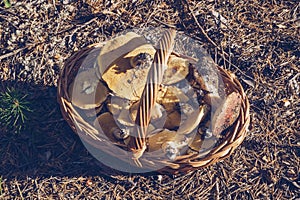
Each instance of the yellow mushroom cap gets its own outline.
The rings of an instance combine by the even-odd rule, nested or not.
[[[103,85],[97,77],[96,74],[96,69],[93,68],[79,73],[75,78],[73,82],[70,85],[68,89],[70,97],[71,102],[76,106],[83,109],[90,109],[95,108],[99,106],[104,102],[106,98],[108,93],[108,89]]]
[[[168,85],[176,83],[184,79],[188,75],[189,71],[189,60],[184,58],[181,58],[175,55],[170,55],[169,59],[167,64],[168,66],[164,73],[163,78],[163,84],[167,84]]]
[[[143,90],[146,83],[148,72],[150,68],[145,68],[141,69],[137,68],[133,68],[130,63],[130,60],[136,56],[141,53],[146,53],[150,54],[153,58],[156,51],[152,45],[148,44],[144,44],[134,49],[124,56],[115,61],[103,74],[101,78],[106,82],[108,86],[115,94],[117,96],[131,100],[135,101],[139,100]]]
[[[157,102],[161,104],[172,103],[186,102],[189,101],[189,97],[179,88],[175,86],[166,86],[162,85],[159,90],[158,95]]]
[[[97,59],[97,60],[99,68],[99,73],[100,77],[107,70],[109,66],[111,66],[114,61],[127,54],[134,49],[146,43],[145,39],[141,36],[133,32],[128,32],[127,34],[120,36],[108,41],[107,42],[104,47],[103,46]]]

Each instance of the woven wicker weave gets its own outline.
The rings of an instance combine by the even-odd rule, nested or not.
[[[66,61],[61,73],[61,74],[58,84],[58,100],[64,118],[72,128],[80,137],[86,143],[116,159],[134,166],[134,163],[128,157],[127,151],[128,147],[124,144],[117,144],[108,139],[104,134],[100,134],[98,130],[89,122],[86,119],[82,112],[72,104],[68,92],[68,88],[77,74],[79,70],[95,67],[95,61],[104,43],[99,43],[87,47],[77,52]],[[226,129],[226,137],[221,140],[210,152],[203,157],[196,154],[181,155],[178,159],[171,161],[163,158],[157,159],[155,155],[147,154],[141,157],[140,161],[144,169],[154,169],[162,173],[173,173],[185,172],[207,166],[227,157],[241,144],[245,136],[250,122],[249,109],[249,102],[240,83],[233,74],[219,67],[217,68],[223,80],[225,87],[232,92],[236,92],[240,94],[242,101],[239,117],[230,128]]]

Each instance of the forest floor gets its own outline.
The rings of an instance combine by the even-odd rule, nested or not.
[[[229,0],[224,1],[214,0],[194,1],[190,0],[150,1],[95,1],[51,0],[21,1],[11,0],[11,8],[5,8],[0,2],[0,92],[13,87],[26,94],[32,110],[29,114],[24,129],[17,134],[6,128],[0,126],[0,199],[153,199],[300,199],[300,100],[299,96],[300,70],[300,3],[296,0],[281,1],[277,0],[268,1],[260,0],[243,1]],[[125,29],[145,27],[173,27],[198,40],[218,64],[236,74],[243,86],[250,102],[251,126],[244,141],[230,157],[211,166],[181,175],[109,175],[103,172],[97,161],[85,148],[80,139],[71,129],[63,118],[56,97],[58,77],[65,60],[75,52],[91,44],[101,42]]]

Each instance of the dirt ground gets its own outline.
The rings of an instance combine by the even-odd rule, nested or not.
[[[17,135],[2,127],[0,131],[0,199],[180,199],[300,199],[300,100],[299,96],[300,70],[300,3],[296,0],[261,0],[239,1],[235,0],[173,1],[110,1],[36,0],[12,1],[12,6],[7,9],[0,3],[0,90],[10,87],[15,87],[27,94],[33,110],[23,131]],[[62,117],[56,98],[56,88],[60,70],[65,60],[76,51],[93,43],[99,42],[125,29],[146,26],[173,27],[200,41],[217,63],[236,74],[243,86],[251,104],[251,122],[250,129],[244,141],[230,157],[209,167],[181,175],[109,175],[104,173],[97,160],[92,157],[84,147],[78,136],[74,134]]]

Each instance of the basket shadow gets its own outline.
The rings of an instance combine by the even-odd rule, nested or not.
[[[18,177],[18,179],[24,179],[28,177],[74,176],[74,177],[100,175],[104,176],[117,175],[129,175],[129,174],[114,170],[102,164],[89,153],[82,143],[80,139],[72,130],[62,116],[56,97],[57,87],[49,87],[27,83],[2,81],[0,84],[0,92],[4,92],[6,88],[15,88],[22,93],[27,94],[27,99],[32,110],[27,116],[28,120],[24,122],[26,127],[17,134],[1,126],[0,129],[0,175],[9,180]]]

